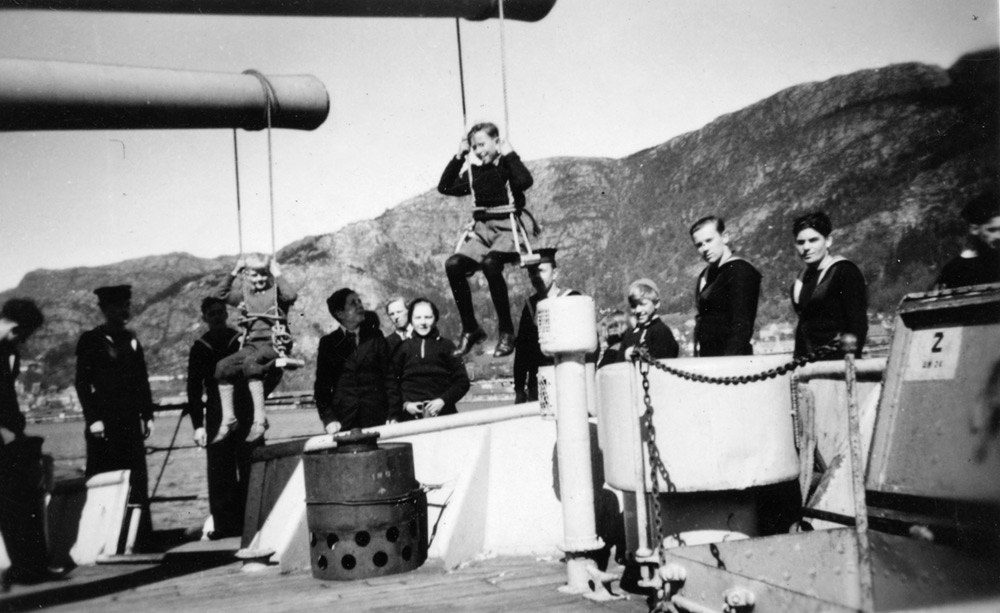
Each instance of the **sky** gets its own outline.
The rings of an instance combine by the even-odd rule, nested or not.
[[[948,67],[965,52],[998,46],[997,0],[560,0],[540,23],[505,22],[509,125],[505,127],[498,22],[461,22],[469,122],[495,120],[524,160],[563,156],[621,157],[661,143],[791,86],[868,68],[913,61]],[[464,132],[454,19],[204,16],[0,10],[0,58],[71,61],[234,73],[253,68],[267,75],[312,74],[324,83],[331,99],[330,117],[315,131],[275,130],[272,136],[277,247],[303,237],[333,232],[350,223],[375,217],[402,201],[433,188]],[[101,265],[142,256],[182,251],[206,258],[239,252],[232,130],[0,132],[0,289],[14,287],[29,270]],[[238,132],[245,251],[271,251],[265,132]]]

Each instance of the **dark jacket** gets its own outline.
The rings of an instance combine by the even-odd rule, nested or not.
[[[960,256],[953,259],[946,264],[941,271],[932,289],[948,289],[967,286],[1000,282],[1000,253],[977,240],[976,249],[967,257]]]
[[[650,323],[645,326],[638,326],[629,330],[624,333],[621,345],[621,353],[619,361],[623,361],[626,350],[631,347],[644,346],[649,350],[650,356],[654,359],[676,358],[679,354],[679,347],[669,327],[657,316],[652,319]]]
[[[86,422],[85,436],[87,451],[86,476],[91,476],[108,471],[126,469],[130,470],[130,500],[146,507],[148,503],[147,476],[143,430],[143,422],[153,419],[153,404],[142,346],[128,329],[112,330],[103,325],[81,334],[76,351],[77,360],[75,386]],[[100,420],[104,426],[104,438],[98,439],[90,431],[89,426]]]
[[[344,429],[371,427],[384,424],[390,417],[390,408],[399,405],[397,390],[390,363],[390,351],[388,343],[381,332],[378,317],[374,312],[367,312],[365,320],[358,330],[357,346],[348,340],[344,329],[340,328],[320,339],[317,357],[314,397],[321,420],[325,425],[338,420]]]
[[[24,432],[26,425],[25,416],[20,412],[15,386],[15,381],[20,371],[20,363],[19,354],[13,342],[0,340],[0,426],[18,435]],[[1,437],[0,438],[0,448],[4,445]]]
[[[400,335],[398,331],[394,329],[394,330],[385,336],[390,348],[390,351],[393,352],[400,346],[405,339],[405,337]]]
[[[402,402],[420,402],[440,398],[446,404],[439,414],[444,415],[457,413],[457,404],[469,390],[471,385],[463,360],[453,355],[455,347],[451,341],[440,336],[435,327],[427,336],[421,337],[415,333],[400,345],[393,358],[393,369],[400,389],[399,421],[414,419],[411,415],[402,410]]]
[[[153,406],[143,348],[132,332],[126,329],[112,331],[103,325],[81,334],[76,351],[77,360],[75,386],[88,428],[97,421],[102,421],[107,430],[141,434],[141,420],[147,421],[153,418]]]
[[[538,304],[543,298],[540,294],[536,293],[528,298],[521,313],[515,345],[515,352],[513,366],[513,375],[515,398],[530,401],[538,400],[538,388],[537,375],[539,367],[554,365],[554,358],[543,353],[540,346],[536,317]],[[573,296],[582,295],[577,290],[561,289],[554,297]],[[599,353],[599,348],[593,352],[589,353],[584,357],[587,363],[596,363]]]
[[[696,355],[705,357],[716,356],[753,355],[751,342],[759,299],[761,275],[753,266],[743,259],[731,258],[719,267],[707,266],[699,276],[695,289],[698,314],[696,318],[695,339]]]
[[[224,301],[229,305],[239,308],[242,320],[238,323],[246,332],[245,342],[264,341],[270,342],[272,335],[272,320],[252,317],[254,315],[268,314],[287,320],[288,311],[297,299],[297,293],[282,275],[274,279],[270,288],[261,292],[255,292],[243,277],[236,277],[231,274],[227,275],[211,295]]]
[[[856,357],[860,357],[868,330],[867,311],[867,286],[863,275],[857,265],[840,257],[820,273],[813,292],[802,291],[806,278],[806,271],[802,272],[793,284],[790,293],[793,307],[800,319],[796,328],[794,356],[802,357],[835,340],[845,333],[853,334],[857,339]],[[837,359],[843,357],[843,351],[828,355],[825,359]]]
[[[473,187],[475,194],[475,207],[495,207],[513,204],[519,209],[525,206],[524,192],[532,186],[533,178],[516,153],[513,152],[500,156],[491,164],[472,167]],[[465,159],[452,157],[442,174],[437,188],[441,194],[453,196],[464,196],[470,194],[468,174],[461,172]],[[514,202],[510,202],[508,195],[508,182]]]
[[[188,409],[193,429],[205,427],[209,437],[214,437],[221,423],[222,414],[217,381],[214,375],[217,363],[240,349],[240,332],[228,327],[222,334],[205,333],[192,346],[189,353],[187,377],[187,389]],[[242,423],[252,423],[252,404],[250,404],[246,385],[237,385],[234,391],[242,397],[235,402],[236,417]]]

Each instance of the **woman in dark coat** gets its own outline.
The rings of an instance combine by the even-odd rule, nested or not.
[[[333,293],[327,300],[328,309],[340,325],[338,329],[320,339],[318,350],[314,394],[318,412],[328,435],[342,430],[371,427],[383,424],[393,416],[390,411],[399,404],[395,383],[390,366],[390,348],[381,332],[377,314],[365,310],[359,296],[350,288],[343,288]]]
[[[860,357],[867,333],[867,288],[863,274],[855,264],[843,257],[830,255],[832,224],[824,212],[816,212],[798,218],[792,223],[796,251],[806,265],[791,287],[791,302],[799,318],[796,330],[794,355],[798,357],[807,355],[849,333],[857,338],[855,356]],[[845,353],[841,350],[826,355],[823,359],[841,359]]]
[[[457,413],[456,403],[469,391],[470,382],[462,359],[453,355],[455,347],[451,341],[440,336],[436,326],[440,314],[435,304],[424,298],[418,298],[409,305],[409,318],[413,329],[411,337],[403,342],[397,349],[393,361],[402,401],[401,421]]]

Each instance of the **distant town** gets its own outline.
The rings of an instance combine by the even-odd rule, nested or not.
[[[44,374],[42,362],[26,359],[21,362],[21,373],[16,381],[16,389],[20,406],[30,423],[83,420],[82,410],[75,389],[71,386],[60,389],[55,386],[43,387]],[[474,385],[464,401],[493,401],[513,398],[513,384],[510,376],[511,360],[494,360],[487,354],[468,361],[467,368]],[[155,403],[163,410],[182,410],[186,405],[186,373],[152,374],[149,379]],[[787,322],[772,322],[759,329],[753,344],[757,355],[791,353],[794,345],[794,324]],[[870,320],[869,337],[865,347],[865,355],[874,357],[887,355],[893,321],[889,315],[877,314]],[[312,406],[312,390],[280,389],[268,402],[280,408],[294,409]],[[683,356],[693,355],[694,318],[676,323],[665,317],[681,347]]]

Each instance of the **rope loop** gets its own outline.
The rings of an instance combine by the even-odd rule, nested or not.
[[[259,71],[255,69],[248,69],[241,73],[255,77],[260,82],[265,95],[265,126],[270,130],[272,123],[272,118],[280,112],[280,106],[273,85],[267,77]]]

